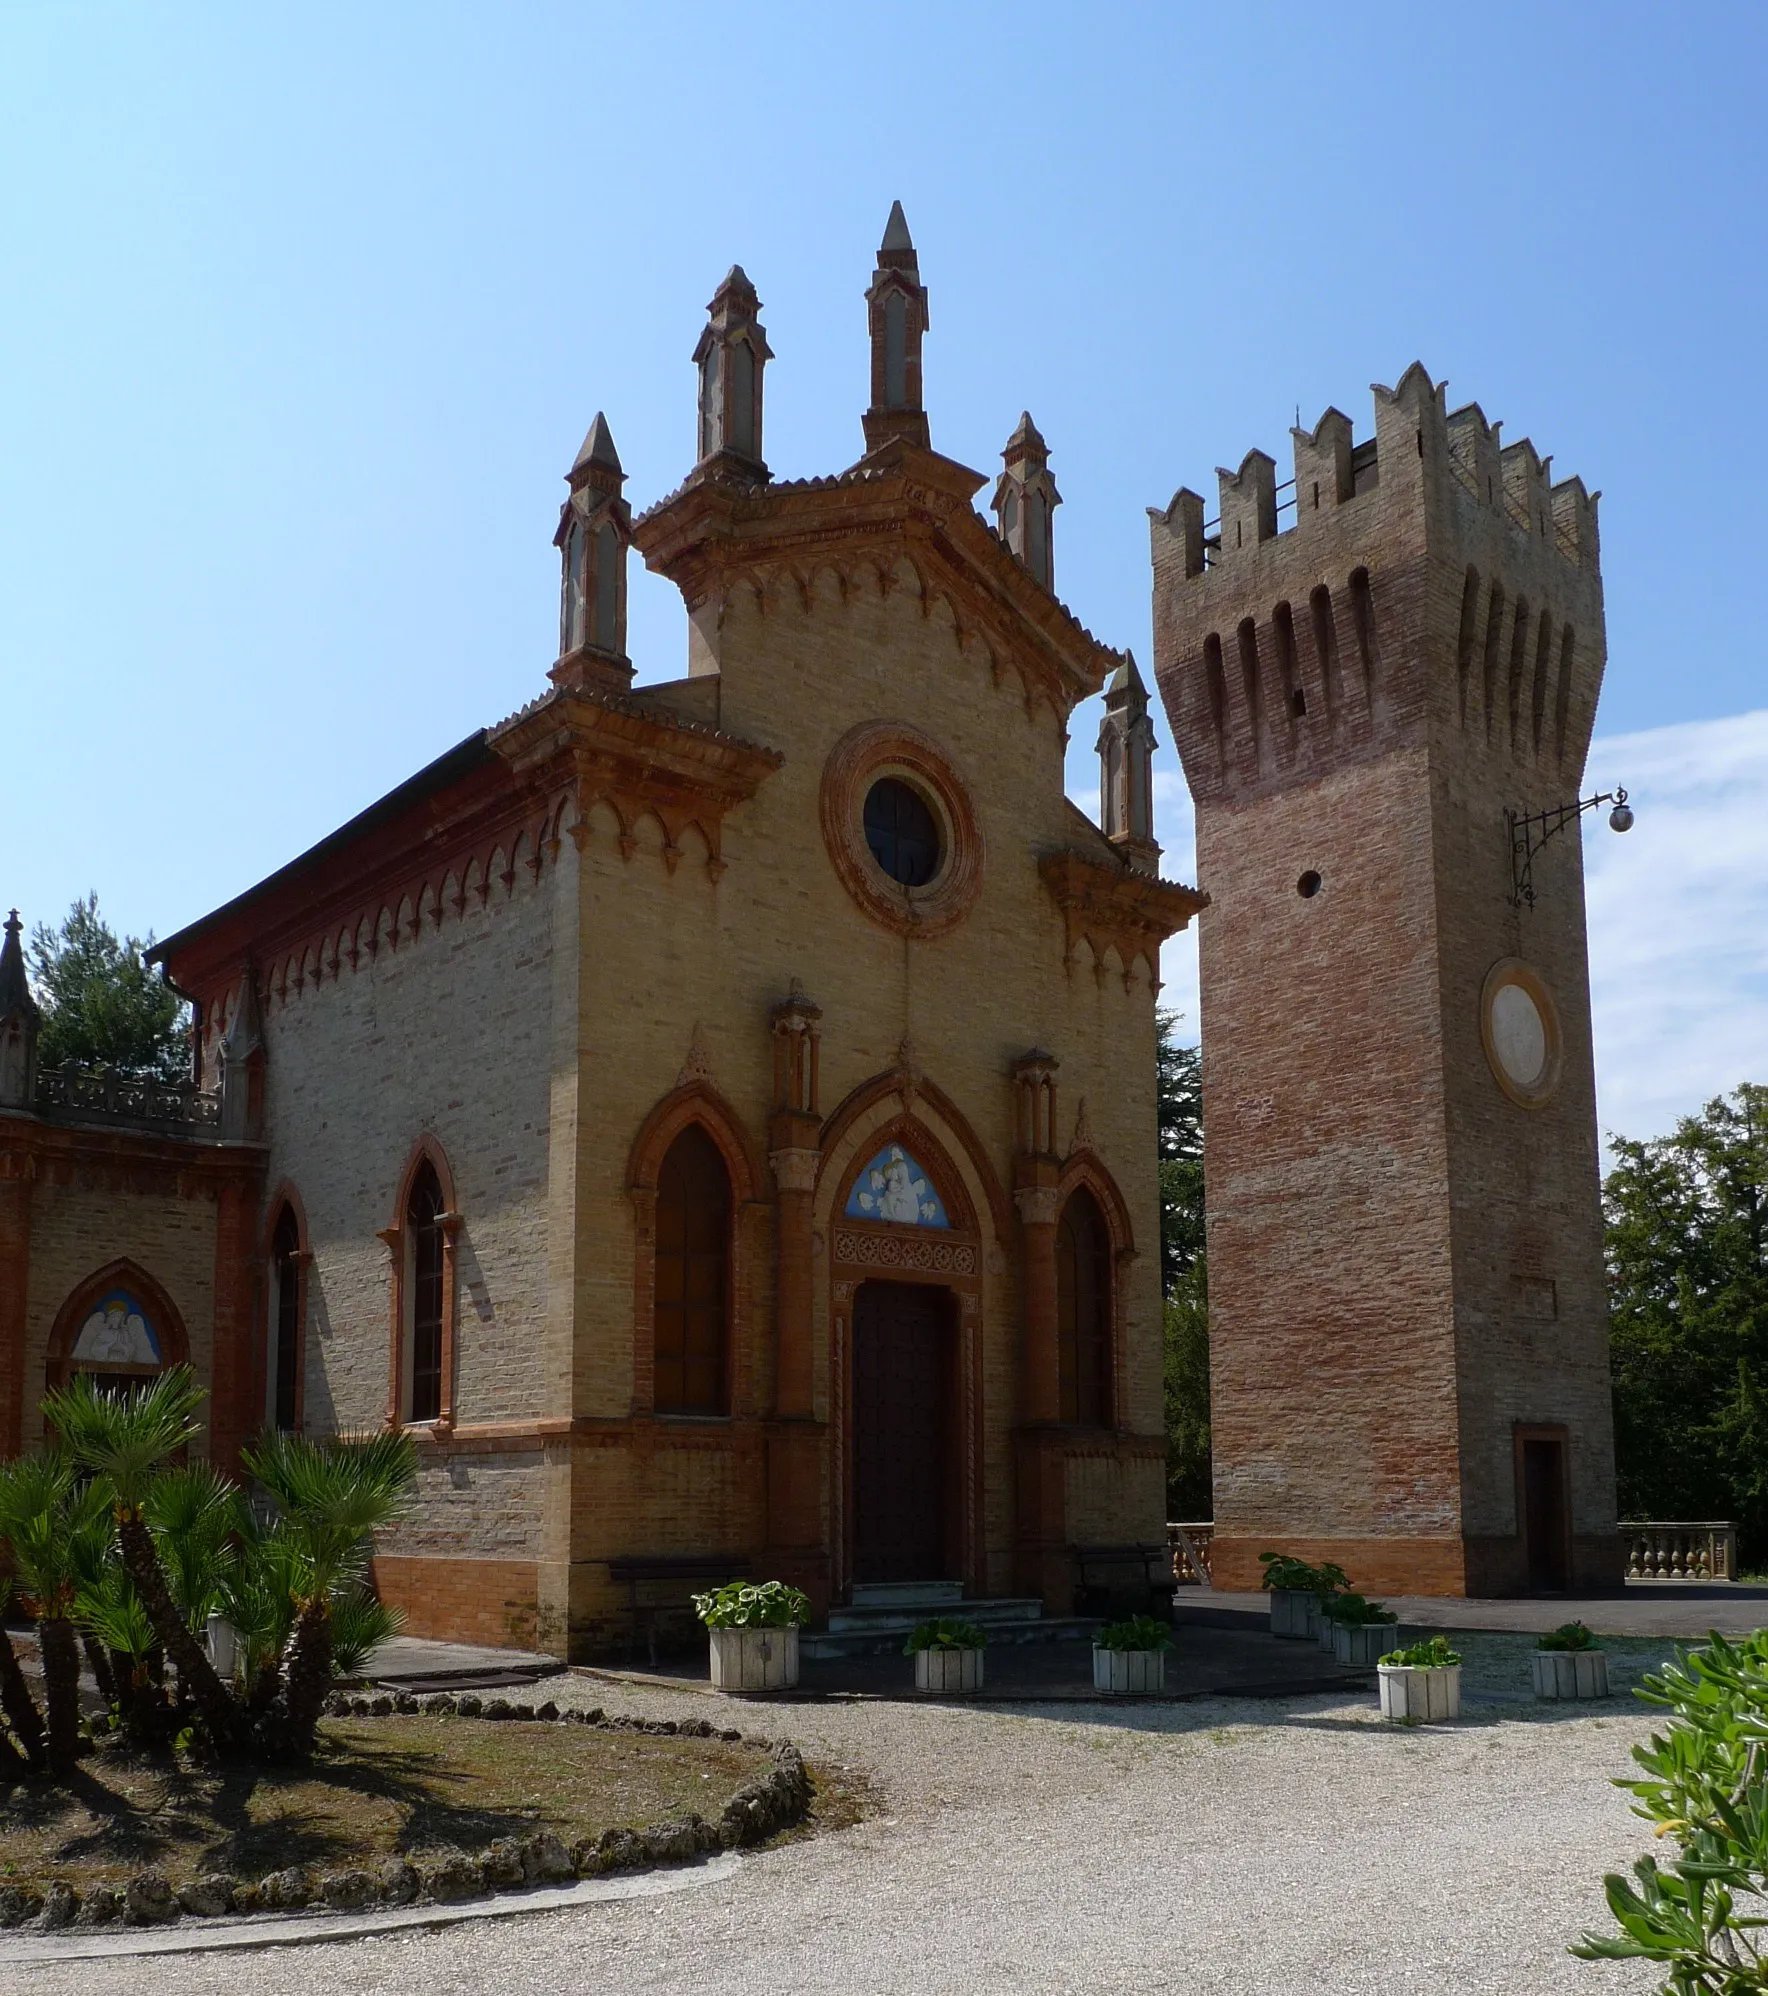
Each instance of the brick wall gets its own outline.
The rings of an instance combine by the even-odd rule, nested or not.
[[[1438,391],[1415,369],[1393,394],[1377,390],[1377,458],[1341,487],[1332,482],[1333,417],[1296,442],[1298,521],[1278,535],[1258,523],[1256,462],[1223,484],[1224,546],[1204,574],[1184,546],[1182,503],[1154,526],[1157,674],[1197,804],[1200,883],[1213,898],[1201,921],[1218,1583],[1251,1584],[1267,1547],[1337,1558],[1367,1587],[1456,1593],[1524,1584],[1515,1472],[1517,1425],[1567,1425],[1579,1578],[1618,1574],[1582,884],[1575,832],[1543,856],[1536,907],[1514,910],[1505,807],[1529,811],[1577,793],[1605,654],[1593,507],[1574,483],[1549,491],[1527,446],[1502,454],[1476,411],[1447,417]],[[1481,1042],[1481,992],[1492,965],[1509,956],[1529,961],[1555,993],[1566,1046],[1559,1090],[1543,1109],[1522,1108],[1495,1081]]]

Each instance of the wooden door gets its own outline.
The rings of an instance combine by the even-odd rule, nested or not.
[[[947,1577],[945,1517],[949,1383],[949,1297],[943,1289],[915,1284],[868,1282],[859,1289],[854,1308],[852,1425],[853,1429],[854,1579],[863,1582],[934,1580]]]
[[[1558,1438],[1528,1437],[1522,1441],[1522,1474],[1528,1583],[1533,1591],[1559,1593],[1569,1589],[1569,1530],[1564,1441]]]

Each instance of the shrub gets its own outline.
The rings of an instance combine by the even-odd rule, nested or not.
[[[1540,1636],[1536,1645],[1537,1650],[1553,1652],[1579,1652],[1599,1649],[1600,1645],[1591,1630],[1579,1620],[1574,1620]]]
[[[1328,1562],[1316,1567],[1294,1556],[1268,1552],[1258,1555],[1265,1570],[1261,1584],[1264,1589],[1308,1592],[1324,1597],[1349,1589],[1348,1575],[1338,1565]]]
[[[986,1638],[982,1629],[974,1623],[952,1618],[941,1617],[922,1622],[912,1631],[904,1647],[904,1655],[916,1655],[925,1651],[978,1650],[986,1647]]]
[[[1605,1877],[1605,1897],[1622,1933],[1610,1937],[1586,1933],[1571,1952],[1584,1959],[1644,1959],[1664,1966],[1668,1975],[1659,1990],[1678,1996],[1747,1996],[1768,1986],[1768,1955],[1759,1939],[1768,1916],[1768,1775],[1763,1749],[1768,1740],[1768,1632],[1759,1632],[1735,1646],[1712,1634],[1706,1648],[1688,1653],[1638,1686],[1637,1696],[1672,1712],[1669,1727],[1632,1753],[1647,1779],[1617,1782],[1636,1796],[1635,1811],[1676,1844],[1678,1856],[1666,1867],[1648,1855],[1635,1864],[1633,1882],[1618,1873]]]
[[[1423,1668],[1440,1668],[1459,1665],[1462,1660],[1460,1653],[1451,1648],[1446,1638],[1440,1635],[1382,1655],[1379,1660],[1381,1664],[1396,1667]]]
[[[734,1581],[691,1597],[696,1613],[707,1628],[778,1628],[803,1626],[809,1619],[809,1600],[803,1592],[780,1580],[757,1583]]]
[[[1355,1592],[1344,1592],[1329,1597],[1322,1602],[1322,1612],[1330,1620],[1342,1626],[1357,1627],[1397,1623],[1398,1616],[1379,1602],[1370,1600]]]
[[[1153,1616],[1138,1615],[1104,1626],[1094,1638],[1095,1647],[1109,1651],[1130,1652],[1166,1651],[1173,1647],[1173,1634],[1170,1626]]]

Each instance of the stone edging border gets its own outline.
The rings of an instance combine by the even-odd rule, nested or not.
[[[164,1927],[187,1917],[203,1920],[306,1909],[353,1913],[375,1907],[447,1905],[490,1895],[690,1861],[706,1854],[751,1846],[804,1819],[813,1791],[799,1748],[699,1722],[608,1717],[601,1709],[561,1711],[551,1699],[537,1706],[495,1696],[333,1693],[325,1703],[327,1716],[433,1715],[547,1722],[645,1734],[720,1739],[771,1753],[773,1771],[736,1789],[714,1824],[692,1811],[642,1827],[610,1829],[568,1847],[552,1832],[496,1839],[481,1852],[447,1851],[416,1863],[394,1856],[375,1865],[317,1872],[296,1866],[251,1881],[216,1872],[175,1885],[157,1872],[146,1872],[122,1887],[93,1887],[83,1896],[59,1879],[41,1893],[30,1887],[0,1885],[0,1928],[48,1932],[113,1926]]]

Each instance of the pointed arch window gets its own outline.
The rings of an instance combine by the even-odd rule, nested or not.
[[[1057,1231],[1058,1341],[1061,1421],[1086,1426],[1113,1425],[1112,1331],[1113,1313],[1111,1240],[1104,1217],[1093,1195],[1081,1186],[1070,1195],[1062,1210]]]
[[[435,1167],[425,1161],[414,1176],[407,1199],[405,1225],[409,1275],[405,1419],[413,1423],[436,1421],[442,1411],[445,1241],[442,1219],[445,1205]]]
[[[276,1430],[290,1432],[300,1428],[306,1257],[302,1248],[299,1223],[293,1204],[283,1203],[272,1236],[271,1258],[270,1341],[266,1371],[266,1417]]]
[[[657,1180],[654,1312],[654,1407],[662,1413],[714,1416],[728,1413],[727,1355],[729,1319],[732,1201],[729,1175],[716,1144],[698,1123],[684,1127],[667,1151]]]

